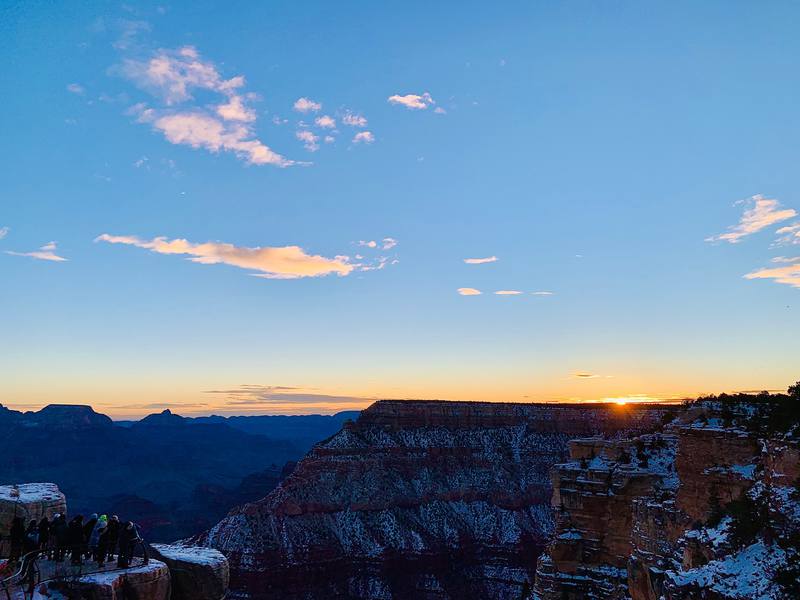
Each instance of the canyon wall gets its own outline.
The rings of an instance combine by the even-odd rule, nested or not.
[[[332,437],[316,445],[282,484],[262,500],[242,506],[195,541],[217,548],[229,558],[231,571],[231,598],[272,599],[296,598],[313,599],[347,598],[377,600],[395,598],[436,599],[518,599],[530,594],[537,558],[552,535],[554,522],[551,507],[551,466],[567,459],[569,439],[592,435],[635,435],[658,427],[665,409],[651,406],[513,404],[423,401],[379,401]]]
[[[698,598],[717,600],[772,600],[798,597],[791,586],[798,573],[790,566],[800,564],[800,499],[797,488],[800,475],[797,428],[774,432],[753,429],[756,413],[764,407],[741,404],[729,408],[713,402],[702,402],[681,410],[677,419],[661,432],[623,440],[586,439],[571,442],[569,461],[554,467],[552,504],[557,516],[555,533],[546,553],[539,558],[534,596],[535,600],[684,600]]]

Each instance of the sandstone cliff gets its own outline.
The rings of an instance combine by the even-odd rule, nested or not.
[[[231,562],[231,598],[271,599],[275,598],[432,599],[508,598],[516,600],[530,593],[536,560],[552,533],[550,467],[566,459],[569,439],[580,436],[630,434],[651,430],[659,423],[664,409],[658,407],[595,405],[589,406],[443,402],[380,401],[365,410],[357,420],[317,446],[299,463],[293,474],[263,500],[238,508],[198,540],[223,552]]]
[[[800,555],[800,517],[798,427],[789,419],[774,419],[773,406],[767,400],[761,403],[705,401],[682,409],[677,419],[660,433],[613,441],[598,439],[574,441],[570,447],[570,461],[556,466],[553,473],[554,489],[552,501],[558,515],[555,533],[546,553],[539,558],[534,596],[538,600],[577,600],[587,598],[602,600],[683,600],[696,598],[724,600],[770,600],[797,598]]]

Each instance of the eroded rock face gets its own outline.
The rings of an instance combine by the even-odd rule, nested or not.
[[[627,598],[628,562],[633,550],[632,540],[635,501],[654,492],[669,493],[678,483],[672,468],[677,444],[675,435],[654,434],[641,436],[635,440],[610,441],[601,439],[574,440],[570,445],[570,462],[555,466],[553,474],[553,505],[557,512],[557,530],[546,555],[539,559],[535,593],[541,600],[553,600],[593,598],[607,600],[620,600]]]
[[[172,582],[172,600],[223,600],[228,589],[229,579],[229,568],[227,559],[220,552],[210,548],[172,544],[154,544],[150,546],[153,556],[169,566]]]
[[[235,598],[271,599],[282,598],[425,599],[518,598],[532,586],[536,559],[552,532],[550,468],[566,458],[569,439],[580,436],[652,429],[663,413],[660,408],[637,407],[507,404],[450,402],[381,401],[364,411],[359,419],[313,449],[282,484],[262,501],[242,506],[197,540],[222,551],[231,562],[231,595]]]
[[[685,600],[689,599],[764,600],[784,597],[773,576],[798,557],[786,542],[800,530],[800,499],[796,496],[800,465],[799,441],[790,435],[772,439],[726,422],[720,405],[700,402],[679,414],[679,419],[661,433],[645,435],[629,440],[574,440],[570,447],[570,461],[555,467],[553,503],[558,510],[557,529],[545,555],[539,558],[534,598],[538,600]],[[753,517],[769,523],[748,538],[734,537],[734,521],[723,509],[732,505],[753,507]],[[760,407],[734,406],[746,416]],[[752,518],[746,513],[740,513],[739,522]]]
[[[14,485],[6,485],[0,486],[0,536],[7,536],[14,516],[22,517],[25,524],[34,519],[38,521],[46,515],[50,520],[56,514],[66,512],[66,498],[55,483],[25,483]]]

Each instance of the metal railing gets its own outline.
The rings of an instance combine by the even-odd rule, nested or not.
[[[149,561],[148,547],[143,539],[139,537],[134,547],[131,563],[125,567],[103,568],[87,571],[83,570],[83,564],[73,565],[65,572],[57,573],[42,579],[39,561],[42,555],[48,554],[48,550],[34,550],[21,556],[19,569],[14,573],[0,581],[0,589],[4,592],[5,600],[12,600],[11,592],[22,589],[24,597],[32,597],[36,586],[41,584],[67,577],[79,579],[87,575],[98,573],[113,573],[147,565]],[[142,558],[141,564],[134,564],[133,559]],[[141,548],[141,557],[136,556],[137,548]],[[59,562],[51,561],[55,564],[62,564]]]

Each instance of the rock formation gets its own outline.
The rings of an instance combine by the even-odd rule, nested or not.
[[[263,500],[242,506],[197,540],[222,551],[231,561],[231,585],[234,598],[272,599],[283,598],[423,599],[520,598],[531,589],[536,559],[552,534],[550,468],[567,457],[567,443],[573,437],[600,434],[637,433],[653,429],[660,420],[664,409],[644,406],[501,404],[497,403],[380,401],[365,410],[357,420],[317,446],[298,464],[294,472]]]
[[[796,485],[800,478],[800,458],[796,424],[783,423],[785,429],[764,426],[758,413],[769,409],[770,404],[704,401],[682,410],[677,420],[658,433],[624,440],[577,440],[570,445],[570,461],[556,466],[552,502],[558,516],[554,538],[539,560],[534,596],[537,600],[685,600],[697,598],[719,600],[769,600],[798,597],[798,566],[800,562],[800,498]]]
[[[0,485],[0,539],[7,537],[13,517],[17,516],[21,517],[26,525],[31,519],[40,520],[44,515],[50,519],[57,513],[66,513],[66,500],[64,495],[54,483],[24,483],[13,485]]]
[[[229,579],[229,568],[227,559],[219,552],[212,549],[178,545],[158,544],[153,544],[150,549],[155,558],[167,564],[171,572],[172,586],[172,593],[171,600],[223,600],[228,589]]]

